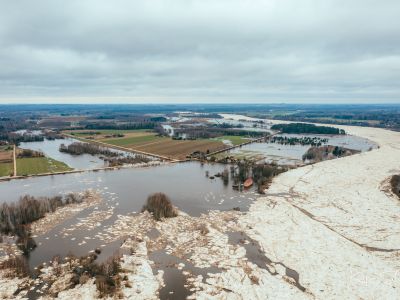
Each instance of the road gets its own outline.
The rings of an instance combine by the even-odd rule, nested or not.
[[[14,145],[13,148],[13,176],[15,177],[17,176],[17,172],[16,157],[16,145]]]

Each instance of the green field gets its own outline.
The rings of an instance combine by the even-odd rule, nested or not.
[[[106,139],[101,140],[102,142],[118,146],[124,146],[137,144],[142,143],[156,141],[162,139],[161,137],[154,135],[145,135],[141,136],[137,136],[120,138]]]
[[[244,138],[240,136],[223,136],[213,139],[215,140],[224,141],[222,140],[227,140],[231,141],[234,146],[242,144],[249,141],[249,139]]]
[[[0,177],[7,176],[11,175],[13,172],[13,163],[0,163]]]
[[[72,169],[66,165],[66,164],[47,157],[40,157],[36,158],[21,158],[17,159],[17,175],[32,175],[46,173],[50,173],[68,171]]]
[[[122,134],[133,133],[138,132],[136,133],[149,131],[149,129],[143,129],[125,130],[95,130],[87,129],[87,130],[67,131],[64,132],[78,137],[92,136],[95,135],[105,135]]]

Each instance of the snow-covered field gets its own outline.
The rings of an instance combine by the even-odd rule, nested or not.
[[[376,128],[337,126],[352,134],[367,138],[379,144],[380,148],[369,152],[307,166],[290,171],[275,178],[266,196],[258,199],[251,207],[250,212],[239,219],[247,234],[260,243],[267,256],[296,270],[300,275],[301,284],[308,289],[316,299],[400,299],[400,202],[386,188],[388,178],[395,173],[400,173],[400,133]],[[265,290],[265,299],[269,295],[269,291]]]

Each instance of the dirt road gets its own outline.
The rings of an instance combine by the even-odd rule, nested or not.
[[[15,177],[17,176],[17,172],[16,157],[16,145],[14,145],[13,148],[13,176]]]

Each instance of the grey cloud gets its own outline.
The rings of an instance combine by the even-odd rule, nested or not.
[[[16,98],[29,100],[50,97],[62,98],[85,97],[96,99],[100,97],[124,97],[133,101],[156,99],[187,101],[343,101],[400,102],[400,31],[400,1],[345,0],[287,0],[243,1],[235,0],[202,0],[102,1],[98,0],[76,1],[34,1],[22,0],[18,1],[2,1],[0,5],[0,99],[4,102]]]

